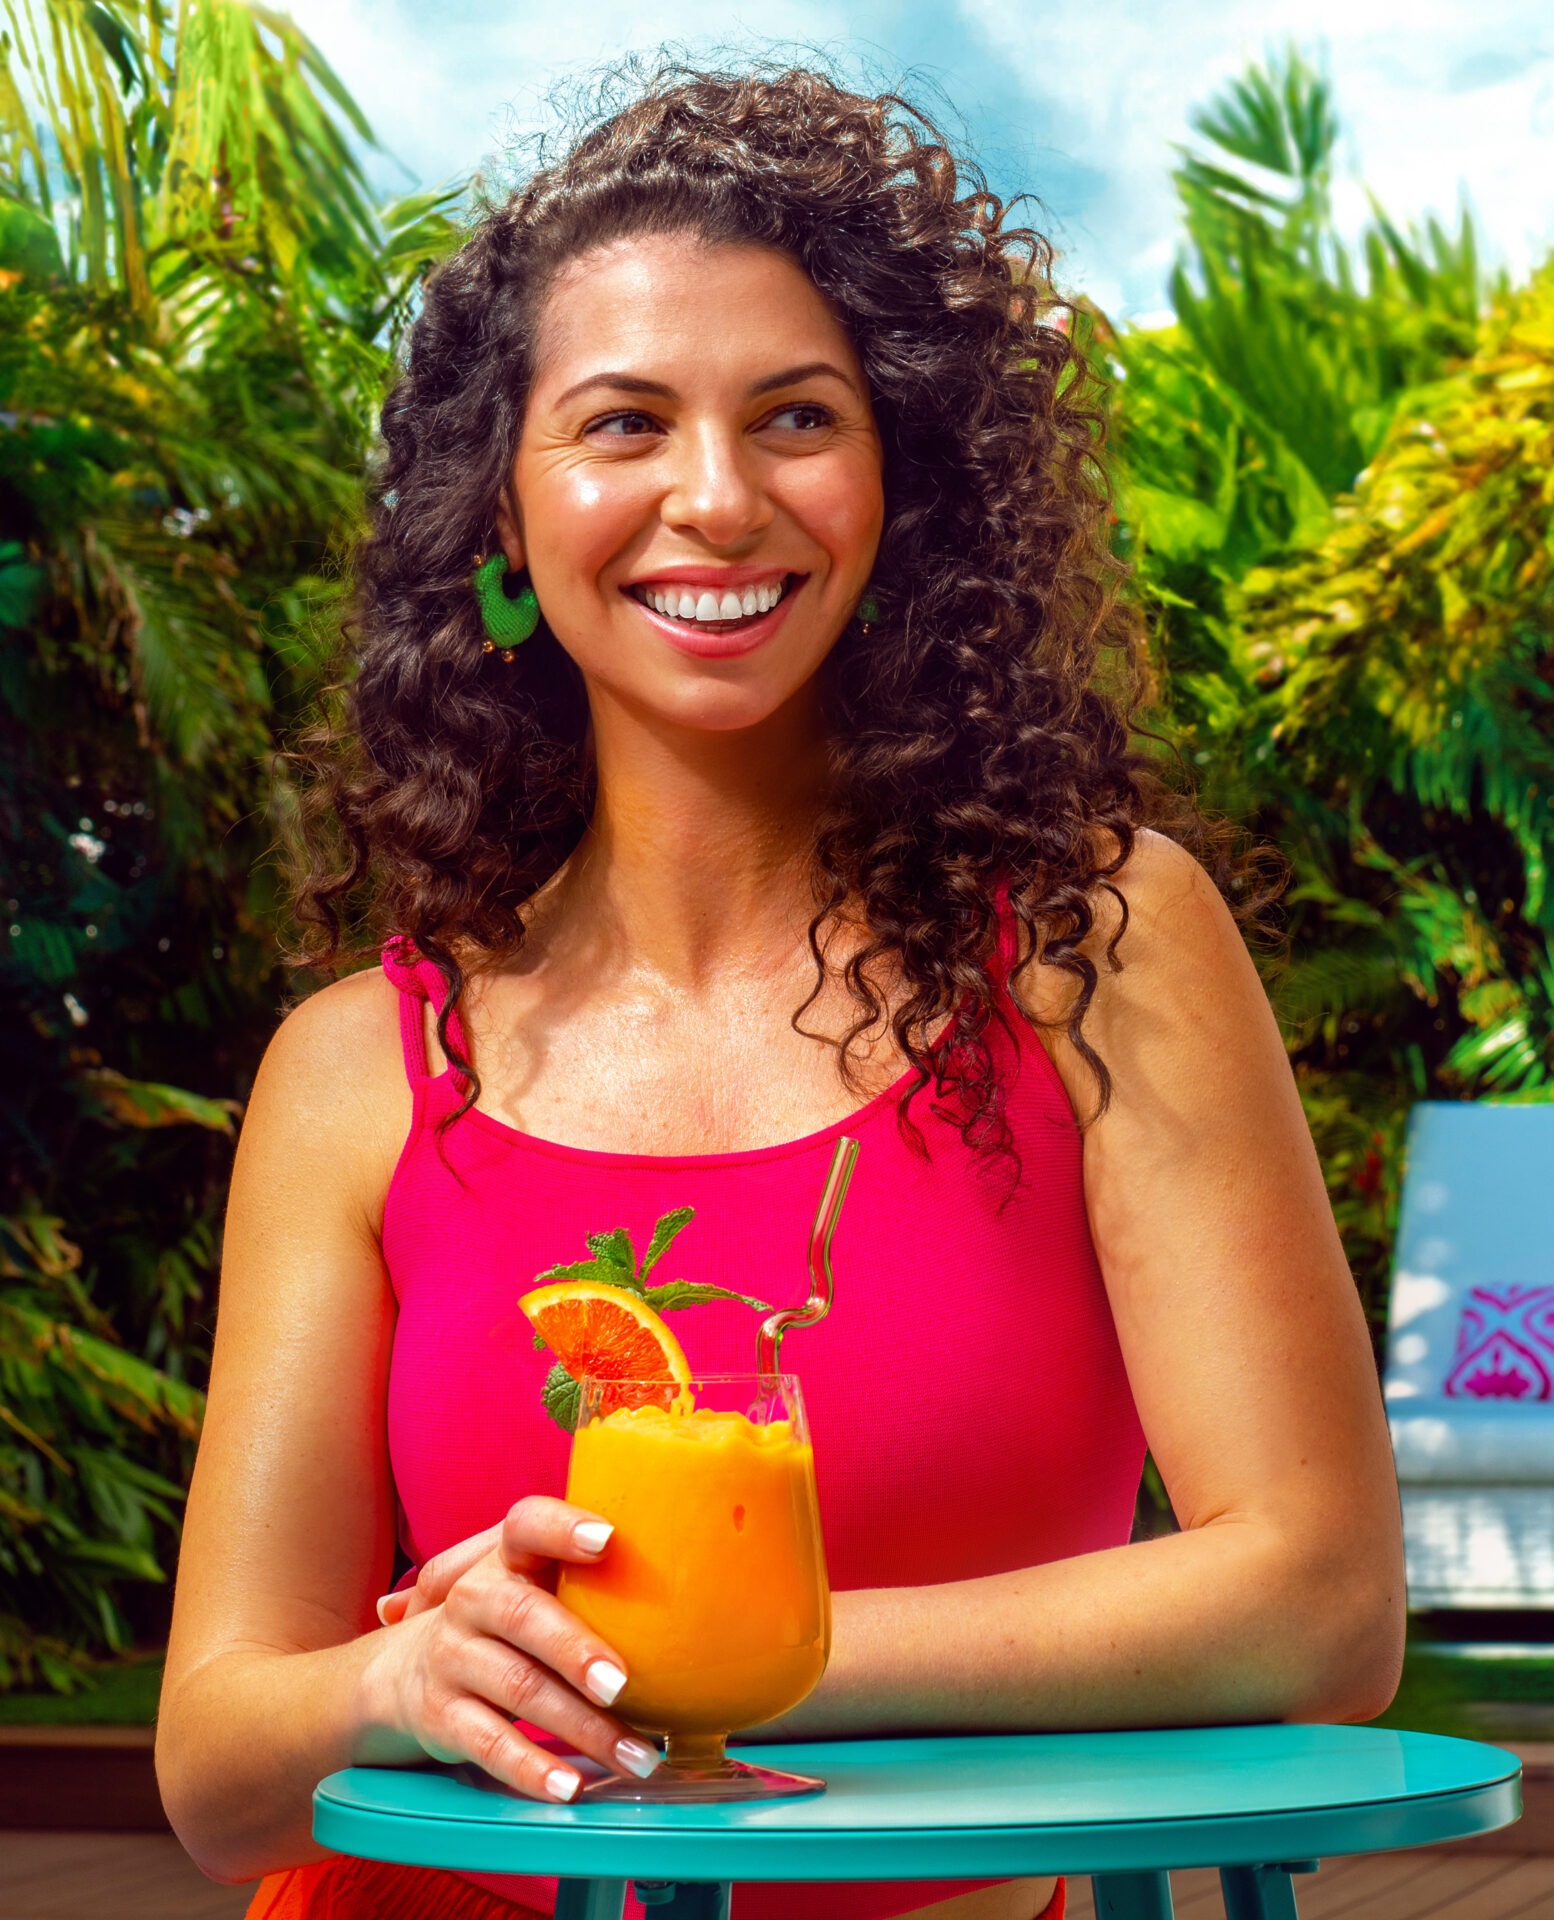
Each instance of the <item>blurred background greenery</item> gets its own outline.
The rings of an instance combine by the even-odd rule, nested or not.
[[[91,1718],[145,1717],[158,1644],[209,1349],[221,1207],[237,1115],[291,982],[279,959],[285,905],[271,852],[289,797],[282,750],[316,699],[377,408],[423,273],[458,240],[461,190],[379,203],[361,168],[373,133],[304,34],[281,13],[231,0],[0,0],[0,882],[0,1048],[0,1687],[15,1718],[92,1681]],[[1076,322],[1111,372],[1118,531],[1151,625],[1149,726],[1176,744],[1204,802],[1279,846],[1291,866],[1286,952],[1267,971],[1358,1285],[1380,1335],[1408,1106],[1420,1098],[1548,1098],[1554,1063],[1551,501],[1554,497],[1554,276],[1511,285],[1482,271],[1471,223],[1402,232],[1379,206],[1357,243],[1340,239],[1329,199],[1339,128],[1326,81],[1293,50],[1206,102],[1175,171],[1183,231],[1169,328],[1123,329],[1081,304]],[[1462,1687],[1439,1664],[1415,1664],[1398,1712],[1417,1725],[1457,1725]]]

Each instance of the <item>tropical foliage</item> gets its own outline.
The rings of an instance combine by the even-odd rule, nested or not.
[[[418,274],[453,232],[444,195],[378,209],[360,168],[369,129],[304,34],[269,8],[203,0],[174,15],[158,0],[5,0],[0,119],[0,847],[5,894],[0,1320],[0,1681],[67,1681],[73,1661],[157,1629],[158,1607],[133,1584],[162,1580],[198,1417],[233,1115],[288,987],[275,937],[273,757],[319,687],[316,646],[337,590],[330,555],[353,522],[372,415]]]
[[[1194,117],[1209,151],[1184,155],[1178,174],[1187,243],[1172,284],[1175,326],[1115,337],[1123,511],[1154,629],[1160,730],[1181,745],[1206,800],[1277,843],[1290,865],[1287,963],[1270,975],[1348,1249],[1375,1321],[1381,1321],[1407,1107],[1418,1098],[1547,1097],[1554,1057],[1548,873],[1554,804],[1550,567],[1554,455],[1554,282],[1545,275],[1515,295],[1481,275],[1471,223],[1406,236],[1380,212],[1353,246],[1338,237],[1329,200],[1336,122],[1326,83],[1295,54],[1253,71]]]
[[[124,1349],[113,1325],[79,1279],[80,1251],[64,1239],[56,1219],[34,1213],[0,1219],[0,1554],[14,1599],[0,1621],[0,1673],[7,1679],[36,1676],[59,1688],[75,1679],[83,1641],[120,1649],[130,1634],[113,1589],[122,1579],[161,1582],[154,1523],[172,1528],[183,1487],[155,1468],[130,1438],[167,1428],[186,1441],[198,1432],[200,1392]]]

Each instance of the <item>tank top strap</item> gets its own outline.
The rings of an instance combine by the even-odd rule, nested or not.
[[[426,1047],[423,1005],[429,1003],[435,1017],[440,1015],[447,996],[447,982],[433,961],[420,954],[410,937],[397,934],[384,943],[380,958],[385,976],[398,990],[402,1047],[407,1076],[412,1086],[431,1078]],[[448,1035],[456,1047],[468,1058],[467,1045],[457,1009],[448,1016]]]
[[[1011,973],[1018,957],[1018,922],[1011,904],[1009,885],[1006,880],[999,880],[994,897],[997,920],[998,939],[990,970],[995,983],[1007,990]]]

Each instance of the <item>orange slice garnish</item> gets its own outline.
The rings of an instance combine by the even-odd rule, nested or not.
[[[624,1287],[594,1281],[565,1281],[538,1288],[521,1297],[518,1303],[540,1339],[573,1378],[591,1377],[633,1383],[618,1392],[605,1392],[599,1410],[602,1416],[622,1406],[658,1405],[666,1408],[683,1397],[687,1405],[691,1373],[685,1354],[663,1319],[639,1296]]]

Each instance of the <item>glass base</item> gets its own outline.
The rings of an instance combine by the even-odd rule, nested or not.
[[[646,1780],[606,1776],[584,1787],[581,1800],[644,1804],[700,1804],[806,1796],[825,1792],[827,1784],[820,1778],[750,1765],[724,1757],[709,1763],[667,1761]]]

